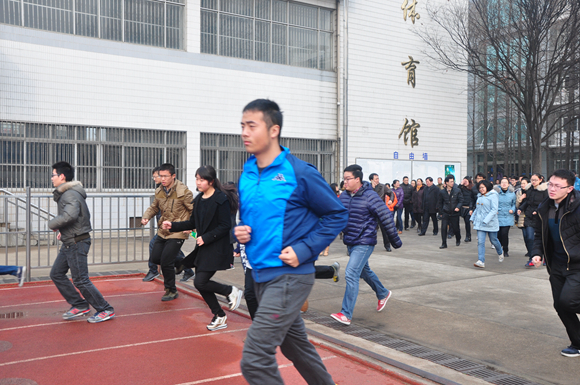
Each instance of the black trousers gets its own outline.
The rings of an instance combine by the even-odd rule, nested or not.
[[[390,242],[388,236],[386,232],[383,228],[383,227],[379,225],[378,227],[380,228],[383,240],[383,244],[385,249],[387,249],[389,246],[390,248]]]
[[[411,219],[411,226],[415,226],[415,218],[413,213],[412,202],[408,202],[410,203],[404,204],[404,228],[407,229],[409,228],[409,216]]]
[[[334,269],[332,266],[328,265],[315,265],[315,279],[332,279],[334,275]]]
[[[433,233],[436,234],[438,233],[438,223],[437,216],[435,213],[431,214],[427,212],[426,211],[423,215],[422,234],[426,233],[427,230],[429,225],[429,219],[431,219],[433,223]]]
[[[497,236],[499,241],[502,246],[504,253],[509,251],[508,247],[509,243],[509,231],[511,226],[500,226],[499,231]]]
[[[248,268],[245,272],[244,295],[247,307],[250,314],[251,319],[253,320],[258,308],[258,303],[256,295],[254,288],[254,280],[252,274],[252,270]]]
[[[209,271],[198,271],[197,268],[194,280],[194,287],[198,290],[214,315],[221,317],[225,316],[225,312],[220,305],[215,294],[220,294],[227,297],[232,291],[232,286],[225,285],[211,280],[211,278],[215,275],[215,271],[207,272]]]
[[[417,228],[420,232],[422,229],[422,223],[423,213],[414,213],[414,217],[416,221],[417,225]]]
[[[175,279],[175,264],[176,258],[184,242],[184,239],[165,239],[158,236],[154,244],[150,257],[150,261],[154,264],[161,265],[164,281],[164,287],[172,292],[176,292]]]
[[[447,240],[447,226],[449,226],[455,236],[457,242],[461,242],[461,236],[459,224],[459,215],[450,215],[446,213],[443,213],[442,218],[441,230],[442,244],[446,244]]]
[[[565,327],[573,348],[580,349],[580,321],[577,314],[580,313],[580,270],[574,270],[568,271],[565,264],[557,264],[553,262],[550,273],[550,281],[553,295],[554,307],[557,313]]]
[[[471,224],[470,219],[469,208],[463,207],[460,212],[460,216],[463,218],[465,226],[466,238],[471,238]]]

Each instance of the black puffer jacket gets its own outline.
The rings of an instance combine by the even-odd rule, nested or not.
[[[537,215],[532,214],[537,211],[538,206],[547,198],[548,198],[547,183],[543,183],[534,188],[533,186],[527,189],[526,194],[526,198],[522,202],[519,208],[521,211],[525,213],[524,225],[527,226],[534,227],[536,224]]]
[[[463,204],[463,195],[460,190],[457,186],[453,186],[450,192],[447,188],[441,189],[439,195],[438,208],[441,214],[447,214],[451,216],[459,216],[461,207]],[[457,207],[458,211],[454,211]]]
[[[434,183],[431,187],[426,186],[423,195],[423,213],[435,214],[437,211],[438,200],[440,191],[441,191]]]
[[[90,213],[86,203],[86,193],[81,183],[77,181],[71,181],[59,185],[53,192],[54,201],[58,204],[58,216],[48,222],[48,227],[53,230],[59,230],[63,244],[68,245],[74,244],[74,238],[92,231],[90,220]]]
[[[414,192],[414,189],[412,185],[408,183],[406,184],[403,183],[399,186],[403,189],[404,195],[403,204],[406,206],[412,203],[412,196]]]
[[[413,193],[412,197],[413,213],[423,214],[423,199],[425,187],[423,184],[419,190],[414,190]]]
[[[565,250],[568,255],[568,260],[567,269],[580,270],[580,192],[574,190],[560,203],[558,213],[560,234]],[[544,258],[549,272],[552,266],[552,259],[553,242],[549,232],[548,216],[551,203],[549,198],[543,201],[537,209],[538,217],[535,228],[535,238],[531,256],[539,255]]]
[[[463,206],[467,206],[471,208],[472,193],[472,189],[469,188],[463,185],[460,185],[459,187],[462,194],[462,196]]]

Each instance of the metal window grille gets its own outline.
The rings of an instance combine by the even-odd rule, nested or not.
[[[0,0],[0,23],[9,24],[44,30],[146,45],[178,49],[184,49],[185,7],[185,0]]]
[[[144,190],[150,191],[154,186],[151,176],[151,169],[164,163],[172,163],[176,168],[177,177],[185,182],[186,161],[186,132],[139,129],[60,125],[0,121],[0,144],[2,148],[0,155],[0,188],[19,190],[28,187],[39,190],[51,190],[51,164],[61,160],[67,161],[76,168],[75,179],[81,181],[86,189],[93,191],[132,192]]]
[[[216,170],[218,174],[218,178],[223,182],[237,182],[243,170],[243,166],[250,155],[246,151],[240,135],[209,133],[201,133],[201,139],[200,143],[201,151],[201,158],[200,160],[202,165],[212,165]],[[335,181],[335,164],[334,160],[337,148],[337,142],[332,140],[327,140],[292,138],[281,138],[281,145],[289,148],[292,154],[299,158],[316,166],[319,171],[327,182],[331,183]]]
[[[310,68],[333,70],[333,37],[334,25],[331,10],[309,5],[281,0],[201,0],[201,52],[211,54]]]

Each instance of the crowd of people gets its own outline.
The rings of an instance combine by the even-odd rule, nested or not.
[[[161,301],[177,300],[176,274],[185,273],[181,281],[191,279],[214,316],[206,327],[213,332],[227,327],[227,314],[217,300],[217,294],[226,298],[230,312],[238,308],[244,294],[252,322],[245,341],[241,363],[242,374],[250,384],[282,383],[275,355],[278,346],[309,384],[334,384],[319,355],[307,337],[304,323],[300,315],[316,278],[339,279],[339,263],[323,266],[315,264],[320,254],[328,254],[328,247],[340,233],[350,258],[344,272],[346,284],[341,311],[329,316],[346,326],[352,322],[361,277],[376,293],[378,313],[383,310],[392,294],[368,265],[377,242],[377,232],[381,229],[385,250],[402,247],[401,234],[415,228],[419,236],[426,236],[431,221],[435,237],[441,233],[441,249],[447,248],[448,239],[455,237],[457,247],[461,245],[461,217],[465,225],[465,242],[471,242],[471,222],[478,238],[478,259],[474,265],[484,269],[486,237],[490,240],[501,261],[509,255],[509,229],[515,225],[522,229],[529,260],[526,266],[547,265],[556,310],[567,330],[572,344],[561,353],[571,357],[580,356],[580,280],[580,196],[574,187],[579,181],[571,171],[555,171],[547,181],[536,173],[530,178],[503,178],[495,186],[481,173],[473,180],[467,175],[458,186],[452,174],[435,182],[432,177],[410,181],[407,177],[383,185],[375,172],[366,181],[361,166],[354,164],[344,168],[342,185],[328,185],[315,167],[297,158],[279,144],[283,118],[279,106],[270,100],[259,99],[247,104],[242,113],[242,141],[251,156],[246,163],[237,187],[221,183],[211,165],[199,167],[195,172],[197,196],[176,177],[174,165],[164,164],[152,171],[157,186],[154,201],[141,217],[144,226],[157,217],[158,231],[150,246],[149,271],[143,281],[149,281],[158,276],[160,264],[165,289]],[[86,194],[80,182],[74,181],[74,170],[67,162],[58,162],[52,166],[52,181],[59,214],[48,223],[63,244],[51,271],[51,278],[71,308],[62,316],[66,321],[88,314],[91,305],[97,312],[87,320],[96,323],[114,319],[115,311],[88,278],[87,256],[90,246],[90,213],[85,202]],[[234,261],[234,244],[239,244],[245,275],[244,290],[212,280],[217,271],[232,269]],[[179,254],[184,241],[194,232],[196,248],[186,256]],[[6,272],[21,277],[25,270],[11,267]],[[73,283],[65,275],[70,270]]]

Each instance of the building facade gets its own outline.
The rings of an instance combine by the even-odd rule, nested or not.
[[[329,183],[338,181],[345,165],[359,161],[365,164],[375,164],[384,172],[383,181],[409,169],[412,177],[424,177],[430,166],[439,166],[432,177],[444,176],[443,165],[452,165],[456,173],[466,173],[467,82],[464,74],[438,71],[427,59],[420,39],[412,32],[417,24],[430,22],[423,8],[428,1],[312,0],[297,1],[269,0],[0,0],[0,187],[18,191],[28,186],[41,190],[50,188],[50,163],[66,159],[78,168],[78,177],[90,191],[109,192],[151,191],[150,169],[166,161],[176,165],[179,178],[192,185],[196,168],[203,164],[214,164],[222,181],[236,181],[247,156],[239,136],[241,111],[246,103],[257,98],[269,98],[280,104],[284,113],[283,142],[293,153],[317,166]],[[365,169],[366,174],[377,170]]]

